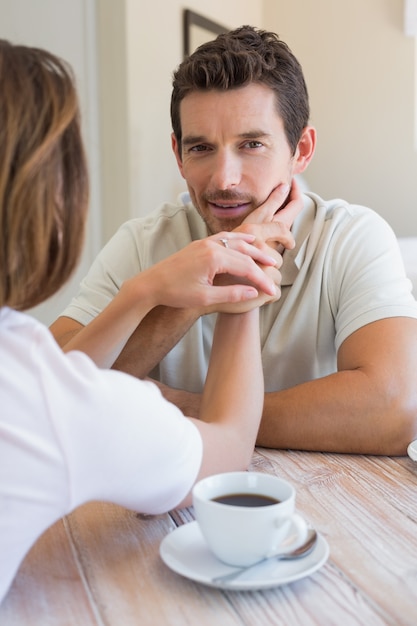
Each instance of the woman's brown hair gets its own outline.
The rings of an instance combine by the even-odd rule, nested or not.
[[[81,136],[78,101],[71,68],[62,60],[44,50],[13,44],[0,39],[0,305],[22,310],[35,306],[56,292],[68,278],[77,264],[82,249],[85,219],[88,202],[88,185],[86,160]]]

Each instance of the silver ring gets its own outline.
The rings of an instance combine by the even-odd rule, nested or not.
[[[226,238],[221,238],[219,241],[223,244],[225,248],[229,248],[228,241]]]

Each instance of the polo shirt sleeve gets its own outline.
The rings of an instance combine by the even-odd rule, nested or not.
[[[87,274],[81,282],[78,294],[73,298],[61,315],[69,317],[84,325],[90,322],[108,305],[118,292],[123,282],[143,270],[138,246],[134,236],[133,221],[136,224],[138,237],[140,232],[140,220],[132,220],[132,224],[128,223],[122,225],[119,229],[103,248],[94,260]]]
[[[132,219],[123,224],[98,254],[80,285],[79,291],[62,314],[86,325],[104,309],[118,292],[123,282],[186,246],[190,241],[206,236],[207,232],[204,222],[192,206],[185,206],[182,202],[178,204],[165,203],[145,217]]]
[[[342,221],[332,239],[330,252],[332,262],[326,267],[330,274],[327,284],[330,291],[329,300],[335,316],[336,342],[337,350],[349,335],[369,323],[391,317],[406,317],[417,318],[417,303],[412,294],[412,284],[406,275],[403,261],[396,236],[390,226],[376,213],[368,209],[363,211],[357,207],[350,219]]]

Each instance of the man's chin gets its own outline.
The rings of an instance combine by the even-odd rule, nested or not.
[[[239,227],[242,223],[243,219],[225,219],[221,220],[205,220],[209,231],[212,234],[216,234],[223,231],[231,231]]]

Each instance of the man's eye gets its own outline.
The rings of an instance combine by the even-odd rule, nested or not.
[[[199,145],[193,146],[190,148],[190,152],[202,152],[207,150],[208,149],[207,146],[200,144]]]
[[[245,143],[245,147],[252,148],[250,149],[262,147],[263,144],[261,142],[254,140],[252,140]]]

